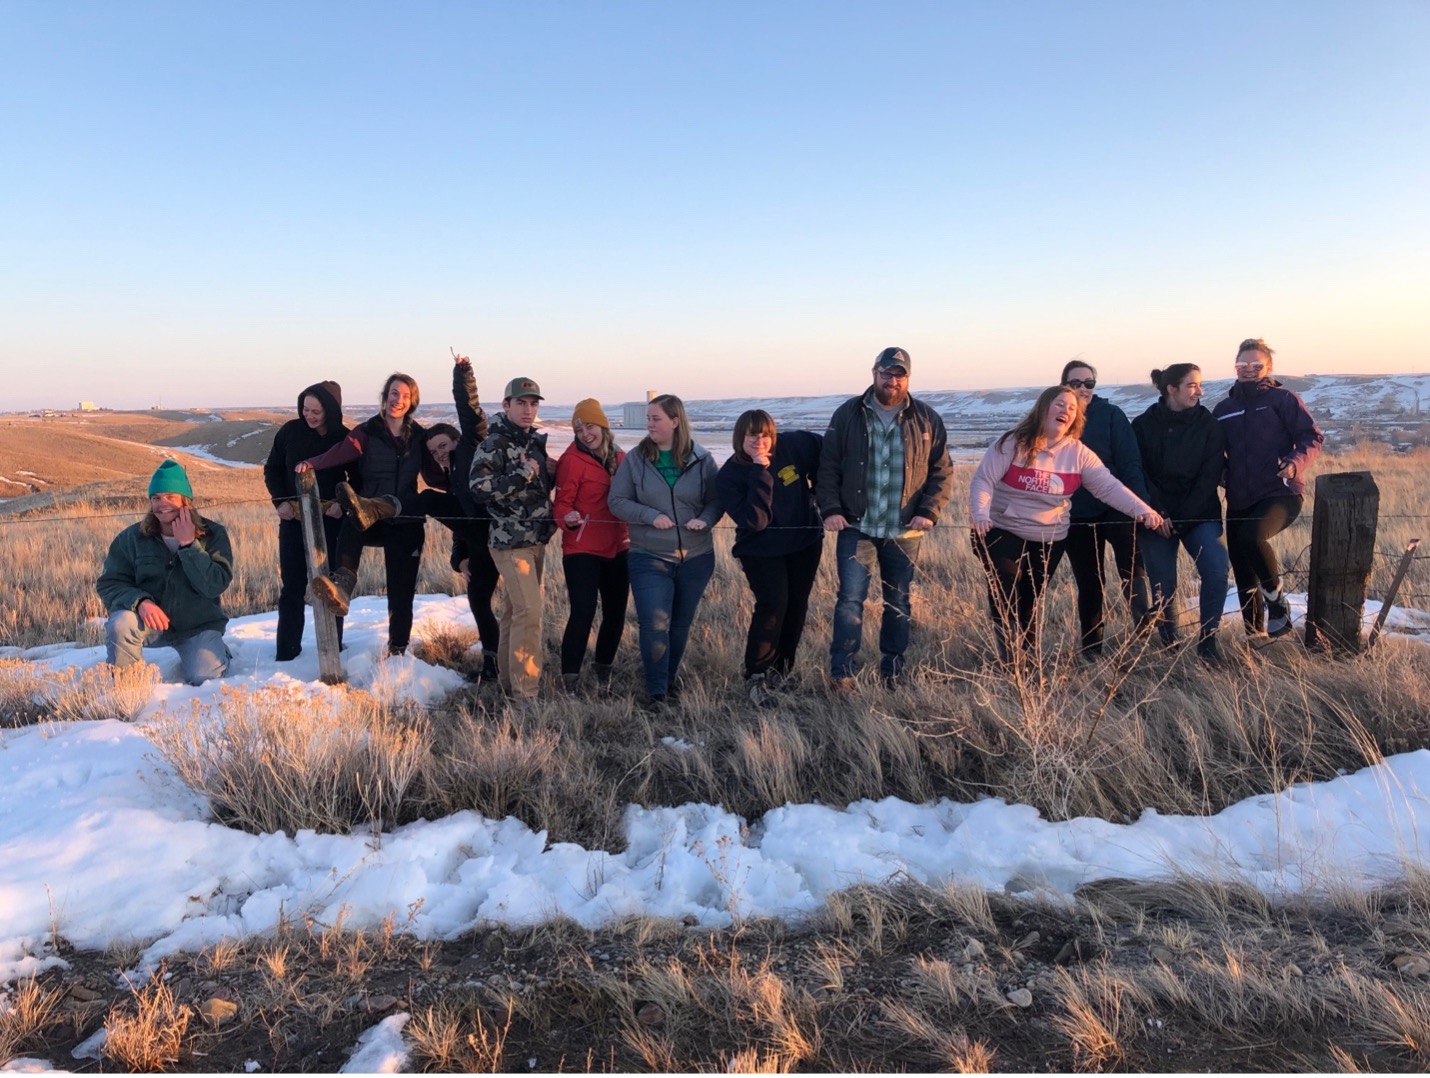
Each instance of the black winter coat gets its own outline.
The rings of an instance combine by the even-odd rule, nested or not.
[[[1140,449],[1149,503],[1179,528],[1206,521],[1222,522],[1222,505],[1218,491],[1226,466],[1224,433],[1221,426],[1207,409],[1199,406],[1175,412],[1160,399],[1132,421],[1132,427]]]
[[[1080,440],[1088,449],[1092,450],[1119,481],[1144,501],[1148,501],[1143,471],[1143,464],[1136,439],[1126,415],[1121,409],[1100,396],[1094,396],[1086,409],[1086,421]],[[1084,487],[1072,494],[1070,518],[1074,523],[1107,520],[1124,521],[1130,519],[1099,500]]]
[[[818,474],[822,438],[814,433],[798,430],[778,434],[770,465],[764,466],[732,455],[722,466],[717,476],[717,490],[723,511],[736,523],[736,535],[732,553],[736,557],[786,555],[823,541],[822,525],[812,490]]]
[[[264,468],[264,483],[275,504],[298,497],[297,478],[294,470],[297,464],[323,453],[342,440],[347,433],[340,404],[323,384],[315,384],[304,389],[298,396],[299,418],[287,422],[277,432]],[[336,483],[341,481],[358,482],[357,465],[340,465],[316,471],[316,477],[319,496],[324,500],[332,500]],[[302,417],[303,399],[311,395],[321,401],[324,408],[326,434],[320,435],[312,429]]]

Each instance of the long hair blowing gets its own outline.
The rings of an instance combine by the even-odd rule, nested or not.
[[[1000,447],[1010,438],[1014,440],[1017,455],[1021,455],[1024,464],[1029,465],[1037,454],[1046,450],[1050,444],[1044,431],[1044,426],[1053,403],[1061,394],[1071,395],[1078,411],[1065,436],[1074,439],[1079,438],[1084,430],[1086,419],[1081,403],[1075,392],[1066,386],[1059,385],[1049,387],[1041,392],[1034,406],[1015,427],[1001,436],[996,444]]]
[[[690,456],[694,445],[684,404],[679,397],[669,394],[655,396],[647,405],[658,405],[667,417],[676,422],[672,447],[673,458],[683,466]],[[648,434],[638,445],[638,449],[645,458],[653,463],[658,460],[660,451]]]

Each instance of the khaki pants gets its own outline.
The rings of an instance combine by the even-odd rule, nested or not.
[[[503,583],[503,600],[500,618],[499,684],[514,697],[528,699],[537,697],[541,670],[542,648],[541,616],[542,612],[542,578],[544,567],[545,546],[538,545],[504,549],[491,548],[491,554]]]

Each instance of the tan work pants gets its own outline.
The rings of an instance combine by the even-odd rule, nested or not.
[[[542,655],[542,582],[545,552],[544,544],[504,549],[491,548],[491,555],[501,577],[503,588],[503,600],[500,617],[499,682],[503,690],[515,698],[532,699],[538,695]]]

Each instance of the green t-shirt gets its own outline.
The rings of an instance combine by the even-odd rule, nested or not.
[[[683,469],[680,463],[676,461],[673,451],[663,450],[658,452],[658,457],[655,463],[656,470],[663,476],[669,485],[673,487],[678,479]]]

